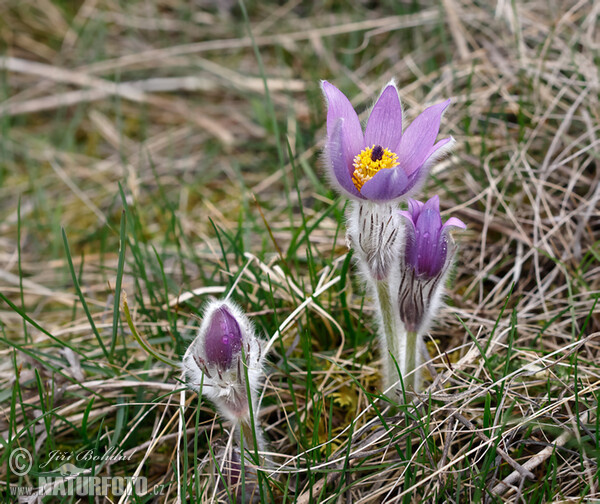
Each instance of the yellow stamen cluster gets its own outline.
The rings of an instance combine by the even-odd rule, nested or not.
[[[398,165],[398,156],[389,150],[378,145],[373,145],[362,150],[353,160],[354,171],[352,176],[352,180],[356,188],[360,191],[363,185],[382,169],[389,169]]]

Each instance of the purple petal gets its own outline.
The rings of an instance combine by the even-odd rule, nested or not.
[[[454,242],[449,237],[449,233],[453,228],[466,229],[466,225],[459,219],[451,216],[444,224],[441,229],[438,246],[438,257],[443,261],[440,266],[440,270],[445,268],[451,260],[456,248],[455,246],[450,244]],[[452,253],[448,251],[452,249]]]
[[[433,274],[437,275],[437,274],[441,272],[447,264],[447,259],[452,259],[448,257],[448,249],[449,247],[447,233],[442,233],[439,239],[437,253],[437,263],[435,266]]]
[[[454,217],[450,217],[444,224],[442,228],[443,231],[447,228],[455,228],[466,229],[466,224],[461,221],[460,219]]]
[[[383,91],[373,108],[368,120],[365,132],[365,145],[369,147],[373,145],[380,145],[385,148],[392,150],[398,146],[402,136],[402,109],[397,90],[393,84],[389,84]]]
[[[423,240],[432,239],[433,241],[437,241],[442,225],[440,214],[436,209],[426,206],[423,209],[416,223],[416,228],[422,236]]]
[[[344,137],[344,141],[349,151],[353,152],[353,156],[359,153],[364,147],[364,139],[360,121],[355,111],[350,102],[345,95],[334,86],[326,81],[322,81],[322,89],[328,103],[327,122],[327,129],[328,137],[331,137],[339,119],[343,119],[344,121],[342,133]]]
[[[443,148],[447,145],[454,142],[453,137],[449,137],[439,141],[433,145],[426,155],[424,160],[420,167],[418,167],[416,171],[423,171],[422,176],[425,176],[431,164],[441,157],[443,152]],[[442,151],[442,153],[439,152]]]
[[[432,156],[440,149],[445,146],[449,143],[454,142],[454,138],[452,137],[448,137],[441,140],[434,144],[430,150],[427,155],[427,159],[428,158]]]
[[[426,180],[431,164],[440,157],[440,151],[444,150],[445,146],[454,142],[454,138],[450,137],[438,142],[431,148],[427,155],[425,160],[420,167],[408,176],[410,184],[406,192],[415,192]]]
[[[360,192],[366,199],[377,202],[391,201],[405,194],[412,186],[411,181],[400,167],[394,168],[382,169],[363,185]]]
[[[435,195],[429,199],[423,206],[423,210],[431,210],[437,214],[439,217],[440,213],[439,204],[439,195]],[[441,227],[441,216],[440,216],[439,220],[440,226],[437,228]]]
[[[230,368],[232,363],[233,358],[241,350],[242,342],[242,336],[239,324],[235,318],[230,312],[225,305],[214,311],[207,331],[204,340],[204,350],[208,363],[225,370]]]
[[[415,229],[414,222],[414,218],[413,214],[409,211],[399,210],[399,215],[400,215],[407,220],[406,221],[409,225],[408,227],[413,229],[414,230]]]
[[[398,161],[405,171],[409,175],[418,170],[433,153],[443,145],[436,144],[437,148],[433,149],[435,141],[439,131],[442,114],[449,104],[450,100],[445,101],[445,102],[431,106],[424,111],[414,120],[403,134],[396,152],[398,155]]]
[[[335,125],[332,133],[327,142],[326,151],[332,170],[332,176],[342,188],[352,196],[364,199],[359,192],[352,181],[352,176],[354,169],[352,162],[353,156],[346,143],[346,138],[343,133],[344,123],[344,119],[340,118]]]
[[[413,221],[417,220],[424,205],[421,201],[415,200],[411,198],[411,199],[408,200],[408,205],[409,211],[412,216]]]
[[[440,245],[440,231],[442,226],[441,219],[439,212],[439,199],[434,195],[425,205],[420,215],[416,225],[416,236],[418,252],[417,263],[417,272],[426,274],[431,277],[437,275],[445,261],[445,254],[440,254],[439,243]]]

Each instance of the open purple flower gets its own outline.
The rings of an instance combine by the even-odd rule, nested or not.
[[[439,208],[439,198],[436,194],[424,204],[420,201],[409,199],[409,211],[399,211],[407,223],[405,253],[405,262],[413,268],[417,275],[432,278],[438,276],[445,268],[447,260],[451,258],[448,253],[448,234],[451,228],[466,228],[465,224],[459,219],[452,217],[443,225]]]
[[[332,182],[348,195],[356,199],[380,202],[391,201],[403,196],[423,180],[431,163],[450,147],[453,141],[452,136],[436,142],[442,115],[450,100],[429,107],[418,116],[403,133],[402,128],[402,109],[395,84],[391,83],[386,86],[374,106],[368,119],[364,133],[357,115],[347,97],[328,81],[322,81],[322,88],[328,104],[326,153]]]

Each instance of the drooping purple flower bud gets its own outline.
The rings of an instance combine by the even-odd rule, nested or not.
[[[242,336],[240,326],[233,315],[232,315],[225,304],[223,306],[214,311],[204,339],[204,347],[207,363],[217,366],[222,370],[230,369],[233,359],[240,353],[242,346]]]
[[[344,194],[360,201],[387,202],[397,200],[416,188],[424,179],[432,163],[452,146],[454,140],[450,137],[437,141],[442,114],[449,104],[450,100],[428,107],[402,132],[402,108],[395,85],[392,81],[385,87],[370,113],[364,133],[357,115],[348,98],[339,90],[327,81],[322,81],[322,89],[328,105],[327,122],[327,140],[325,150],[329,179]]]
[[[240,307],[227,299],[210,301],[204,311],[204,316],[196,337],[189,346],[182,360],[183,378],[188,386],[212,401],[218,409],[234,426],[245,446],[254,447],[260,456],[261,465],[264,460],[265,446],[261,430],[257,422],[260,406],[257,394],[260,383],[263,376],[264,342],[257,338],[253,324]],[[221,467],[218,486],[222,491],[222,497],[229,498],[229,502],[241,502],[245,494],[244,502],[256,502],[259,494],[257,484],[258,480],[256,471],[251,467],[255,460],[245,457],[242,465],[241,454],[235,450],[225,455],[225,462]]]
[[[196,337],[187,350],[182,361],[185,382],[191,388],[199,391],[214,402],[223,414],[233,421],[245,420],[250,413],[249,405],[255,403],[256,399],[254,394],[260,382],[263,372],[263,342],[256,337],[253,325],[243,311],[234,303],[228,300],[210,302],[206,307],[202,323]],[[251,393],[249,398],[247,383]]]
[[[435,195],[425,203],[415,200],[409,200],[409,211],[399,211],[407,222],[406,230],[405,263],[413,268],[418,276],[430,278],[437,277],[444,269],[449,258],[448,251],[449,238],[448,234],[451,228],[466,228],[465,224],[457,218],[452,217],[443,225],[439,208],[439,197]]]

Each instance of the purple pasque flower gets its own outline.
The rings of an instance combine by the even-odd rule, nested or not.
[[[431,106],[423,111],[408,127],[406,131],[402,132],[402,108],[395,85],[392,81],[385,87],[370,113],[364,133],[357,115],[348,98],[328,81],[322,81],[322,89],[328,104],[326,156],[331,180],[346,194],[356,199],[378,202],[391,201],[403,196],[423,180],[430,164],[451,146],[453,139],[449,137],[436,142],[439,131],[442,114],[449,104],[450,100]]]
[[[465,229],[466,225],[458,218],[452,217],[442,224],[439,206],[439,198],[436,194],[424,204],[418,200],[409,199],[408,203],[409,211],[399,211],[407,223],[406,229],[405,258],[405,263],[414,269],[417,276],[432,278],[438,276],[444,269],[451,256],[448,251],[449,238],[448,237],[449,231],[453,228]]]

